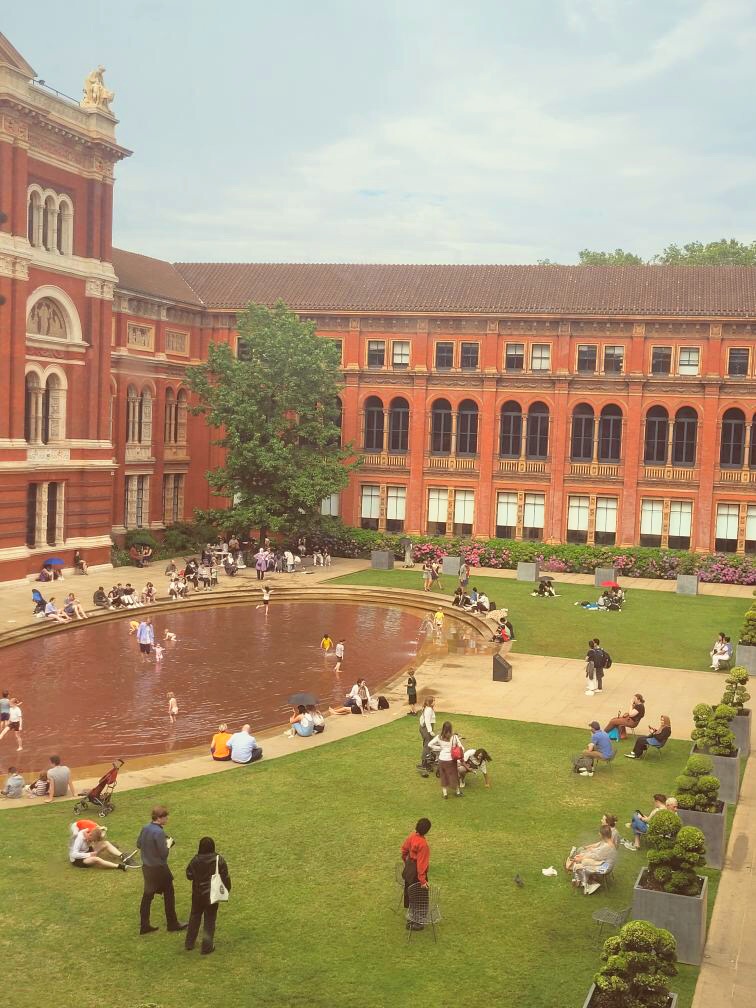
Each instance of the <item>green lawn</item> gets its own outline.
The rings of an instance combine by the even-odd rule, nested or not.
[[[291,1006],[383,1008],[453,1003],[456,1008],[507,1005],[555,1008],[580,1007],[598,962],[599,946],[591,914],[601,906],[627,906],[643,855],[621,850],[615,887],[589,898],[574,894],[563,871],[555,879],[542,876],[541,869],[552,864],[561,869],[569,845],[593,839],[601,813],[616,811],[622,826],[636,807],[648,808],[652,792],[669,790],[687,755],[687,743],[671,741],[660,759],[603,768],[591,779],[573,775],[568,757],[586,741],[584,731],[473,717],[455,718],[455,729],[494,754],[492,790],[473,779],[464,798],[442,801],[436,780],[422,780],[413,769],[419,750],[416,721],[408,717],[344,741],[219,775],[121,794],[108,824],[111,838],[129,850],[153,803],[165,801],[171,809],[170,830],[178,842],[170,858],[176,875],[179,915],[186,920],[189,890],[182,873],[202,834],[213,834],[229,863],[233,884],[231,902],[220,910],[216,954],[210,958],[183,951],[182,936],[166,934],[159,904],[152,914],[161,931],[145,937],[137,935],[141,874],[72,870],[65,856],[71,804],[2,813],[4,870],[0,882],[2,958],[13,965],[11,982],[28,1003],[73,1008],[86,1000],[108,1008],[192,1008],[219,1004],[272,1008]],[[431,881],[442,887],[443,920],[436,947],[429,931],[413,936],[410,945],[398,913],[392,874],[402,840],[422,814],[431,817]],[[679,1008],[689,1008],[697,971],[682,966],[673,986],[680,994]],[[712,903],[719,873],[712,872],[710,890]],[[512,883],[516,872],[526,881],[522,890]]]
[[[709,667],[709,652],[718,633],[722,630],[736,640],[748,603],[746,599],[707,596],[689,597],[663,592],[633,589],[632,582],[624,582],[627,600],[622,611],[605,613],[584,610],[573,604],[577,601],[597,599],[599,590],[591,586],[560,583],[556,585],[559,597],[551,599],[531,598],[532,584],[513,580],[472,575],[470,585],[485,591],[498,605],[508,607],[517,636],[513,650],[525,653],[580,658],[584,657],[588,639],[597,635],[615,661],[646,665],[703,670]],[[418,567],[415,571],[379,571],[370,569],[334,579],[332,583],[422,589],[422,574]],[[452,595],[457,585],[456,577],[442,578],[445,594]]]

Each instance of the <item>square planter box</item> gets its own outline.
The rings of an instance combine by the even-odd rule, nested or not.
[[[594,574],[594,584],[596,587],[600,587],[604,581],[617,581],[616,570],[613,566],[612,568],[596,568]]]
[[[593,1008],[593,999],[596,988],[594,983],[589,990],[588,995],[584,1003],[583,1008]],[[667,1008],[677,1008],[678,997],[676,993],[671,993],[667,1004]]]
[[[371,568],[379,570],[388,570],[393,569],[394,563],[393,553],[390,551],[371,551]]]
[[[696,573],[692,575],[678,575],[676,579],[676,593],[683,595],[690,595],[695,596],[699,594],[699,577]]]
[[[444,556],[442,559],[442,573],[447,575],[458,576],[461,564],[461,558],[457,556]]]
[[[736,665],[746,668],[750,676],[756,676],[756,646],[747,645],[738,643],[736,649]]]
[[[538,580],[540,573],[540,564],[537,562],[519,562],[517,566],[517,580],[534,582]]]
[[[701,963],[706,937],[707,909],[707,890],[708,880],[705,876],[701,877],[702,887],[699,896],[689,896],[667,893],[643,888],[641,884],[647,869],[640,871],[633,890],[632,918],[648,921],[656,926],[667,929],[674,935],[677,945],[677,958],[679,962],[696,965]]]
[[[711,760],[713,765],[712,772],[720,781],[719,799],[729,804],[736,804],[739,796],[741,766],[739,756],[739,750],[731,757],[714,755],[699,751],[694,745],[690,753],[705,755]]]
[[[679,816],[684,824],[694,826],[701,830],[706,840],[706,863],[709,867],[721,869],[724,861],[726,845],[726,805],[717,813],[711,813],[682,809],[678,809]]]
[[[742,713],[739,714],[729,722],[730,727],[735,735],[736,743],[740,751],[741,758],[747,759],[751,750],[751,734],[752,712],[750,709],[744,708]]]

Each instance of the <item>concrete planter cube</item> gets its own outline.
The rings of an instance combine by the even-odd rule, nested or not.
[[[540,564],[537,562],[518,562],[517,569],[517,580],[534,582],[538,580],[540,573]]]
[[[741,758],[748,758],[751,750],[751,734],[752,712],[750,709],[743,709],[743,711],[730,720],[729,725],[735,735],[736,743],[739,749]]]
[[[722,868],[724,861],[726,845],[726,806],[719,812],[705,812],[682,809],[678,809],[679,816],[683,824],[694,826],[701,830],[704,835],[706,843],[706,862],[707,866],[718,869]]]
[[[683,595],[695,596],[699,594],[699,578],[698,574],[686,574],[684,575],[678,575],[676,579],[676,593]]]
[[[594,578],[594,586],[599,587],[606,581],[617,581],[616,568],[604,568],[600,567],[595,569]]]
[[[379,570],[393,570],[394,562],[393,552],[381,550],[371,552],[371,568]]]
[[[695,965],[701,963],[706,937],[707,911],[707,891],[708,879],[704,876],[699,878],[702,884],[701,891],[698,896],[688,896],[663,892],[644,888],[642,883],[646,873],[645,868],[640,871],[633,890],[632,918],[646,921],[670,931],[676,939],[678,962]]]
[[[729,804],[736,804],[738,799],[740,784],[740,773],[741,767],[738,749],[731,757],[714,755],[699,751],[694,745],[690,753],[706,755],[713,763],[712,774],[718,778],[720,782],[719,799]]]
[[[588,995],[584,1003],[583,1008],[593,1008],[593,1001],[596,990],[595,984],[593,984],[589,990]],[[671,993],[667,1004],[667,1008],[677,1008],[677,1003],[678,999],[676,993]]]
[[[742,644],[738,643],[736,649],[736,665],[746,668],[750,676],[756,676],[756,646]]]
[[[442,559],[442,573],[446,575],[458,576],[461,564],[461,558],[458,556],[444,556]]]

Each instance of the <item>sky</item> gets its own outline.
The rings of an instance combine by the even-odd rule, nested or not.
[[[343,0],[110,0],[38,0],[4,5],[0,29],[48,84],[78,99],[85,74],[102,62],[118,120],[118,141],[135,152],[116,169],[114,244],[171,261],[246,261],[489,263],[576,262],[578,250],[624,248],[648,258],[672,242],[756,237],[756,132],[752,128],[756,70],[756,5],[750,0]]]

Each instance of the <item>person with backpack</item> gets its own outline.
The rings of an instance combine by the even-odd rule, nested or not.
[[[591,695],[595,692],[601,692],[603,688],[604,671],[612,666],[612,658],[607,651],[601,647],[599,639],[595,638],[589,642],[589,648],[586,657],[588,671],[592,665],[595,678],[595,686],[594,688],[592,678],[587,671],[588,679],[586,694]]]

